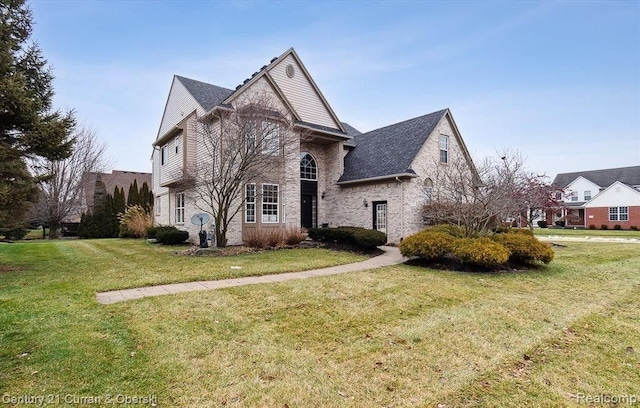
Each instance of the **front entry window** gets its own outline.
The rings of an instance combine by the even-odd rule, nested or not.
[[[317,167],[315,159],[308,153],[301,153],[300,170],[300,178],[303,180],[317,180]]]
[[[382,232],[387,233],[387,204],[386,200],[381,202],[373,202],[373,229],[378,230]]]

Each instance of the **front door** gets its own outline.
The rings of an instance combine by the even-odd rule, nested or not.
[[[375,201],[372,203],[373,211],[373,229],[378,230],[386,234],[387,232],[387,201]]]

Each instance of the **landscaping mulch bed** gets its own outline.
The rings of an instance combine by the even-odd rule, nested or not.
[[[371,249],[367,249],[348,244],[328,243],[322,243],[314,241],[304,241],[297,245],[290,245],[266,248],[255,248],[244,246],[230,246],[223,248],[212,247],[206,248],[200,248],[194,245],[184,250],[175,252],[176,255],[189,256],[210,256],[208,257],[234,256],[253,253],[261,253],[265,251],[293,249],[308,248],[323,248],[335,251],[339,251],[350,252],[370,257],[374,257],[382,254],[385,252],[377,248]]]

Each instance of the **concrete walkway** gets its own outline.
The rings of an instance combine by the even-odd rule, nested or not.
[[[296,272],[219,280],[181,283],[111,291],[96,294],[98,304],[111,304],[139,298],[172,294],[186,292],[201,291],[256,284],[280,282],[299,279],[304,279],[312,277],[333,275],[366,270],[403,263],[404,259],[397,247],[382,246],[383,254],[361,262],[342,265],[327,268]]]

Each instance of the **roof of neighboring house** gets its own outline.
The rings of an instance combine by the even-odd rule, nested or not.
[[[581,176],[596,184],[601,187],[607,187],[617,181],[621,182],[628,185],[635,186],[640,185],[640,166],[627,167],[585,171],[568,173],[561,173],[556,176],[552,184],[562,187],[565,187],[576,179]]]
[[[353,142],[357,145],[345,156],[345,170],[338,182],[347,182],[359,180],[373,179],[402,174],[415,174],[410,165],[427,139],[448,109],[444,109],[429,114],[354,136]]]
[[[199,81],[176,75],[176,77],[185,87],[203,108],[207,111],[220,104],[235,91],[228,89],[207,83]]]
[[[93,206],[93,195],[95,187],[95,182],[98,174],[101,174],[101,179],[105,185],[106,190],[108,194],[113,194],[115,186],[123,188],[125,195],[125,200],[128,196],[129,187],[136,179],[137,181],[138,188],[141,188],[144,182],[146,182],[150,190],[152,185],[151,180],[152,174],[150,173],[114,170],[110,173],[96,173],[92,172],[87,175],[87,181],[85,189],[85,196],[88,202],[89,206]]]

